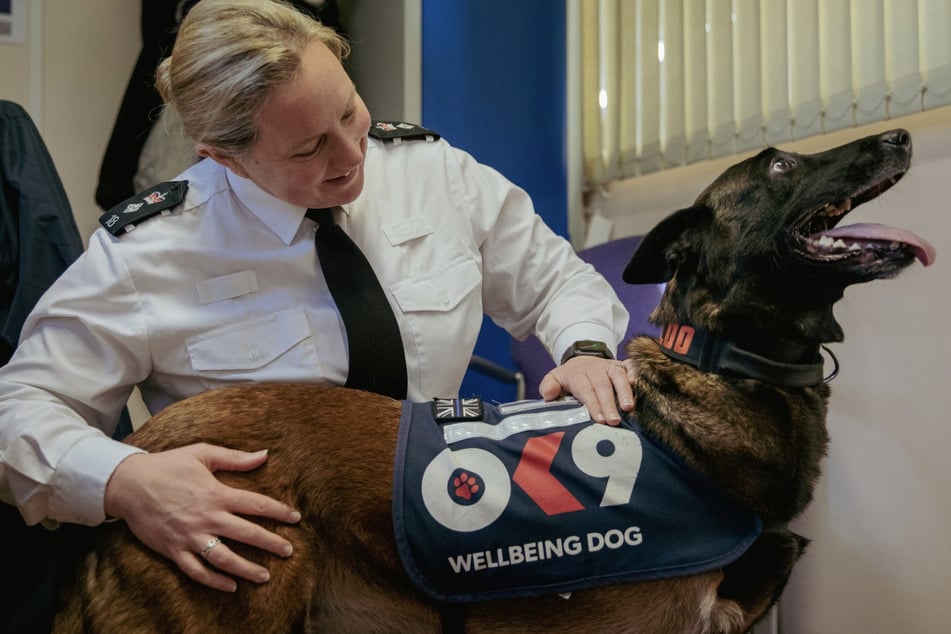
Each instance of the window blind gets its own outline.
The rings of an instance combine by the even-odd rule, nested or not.
[[[951,0],[581,0],[582,100],[586,184],[589,189],[620,179],[917,112],[951,103]]]

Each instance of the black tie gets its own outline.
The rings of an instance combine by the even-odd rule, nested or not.
[[[407,373],[400,331],[390,305],[378,280],[365,256],[334,220],[332,208],[307,211],[306,216],[317,223],[315,238],[316,250],[325,279],[341,315],[347,334],[349,353],[349,369],[346,386],[371,391],[402,400],[407,397]]]

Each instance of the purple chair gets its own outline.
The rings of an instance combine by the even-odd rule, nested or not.
[[[648,321],[649,315],[658,304],[664,290],[664,284],[654,284],[634,285],[622,282],[621,275],[641,239],[641,235],[618,239],[579,251],[578,256],[590,263],[606,278],[630,313],[628,330],[617,352],[618,358],[625,358],[624,345],[633,335],[646,334],[657,337],[661,329]],[[533,335],[524,341],[511,340],[511,354],[525,382],[525,399],[539,399],[538,386],[543,377],[554,367],[554,363],[547,351]]]

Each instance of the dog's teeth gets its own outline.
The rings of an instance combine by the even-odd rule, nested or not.
[[[855,251],[863,250],[863,246],[858,243],[846,243],[842,238],[834,239],[828,235],[823,235],[817,240],[810,241],[817,247],[828,249]],[[865,245],[865,248],[871,248],[872,245]]]
[[[821,211],[824,215],[832,217],[838,216],[851,210],[852,204],[851,198],[848,198],[838,204],[827,203],[822,207]]]

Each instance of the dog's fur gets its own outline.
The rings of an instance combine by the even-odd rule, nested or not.
[[[636,337],[627,348],[638,367],[636,412],[643,428],[664,441],[691,464],[762,516],[768,528],[745,556],[725,569],[693,576],[580,591],[567,600],[558,596],[472,604],[456,611],[427,601],[411,585],[395,549],[391,512],[392,462],[401,403],[381,396],[313,386],[264,384],[210,392],[170,406],[127,440],[154,452],[199,441],[247,450],[270,449],[267,465],[251,473],[219,473],[221,481],[280,499],[304,512],[299,526],[267,524],[294,543],[295,554],[286,561],[234,544],[228,545],[271,569],[271,581],[262,585],[243,582],[233,596],[197,585],[139,542],[121,522],[100,527],[95,550],[86,557],[56,619],[56,632],[238,632],[440,632],[443,627],[463,624],[466,632],[591,632],[684,633],[748,631],[778,597],[807,541],[782,527],[809,504],[828,440],[825,424],[827,384],[791,388],[739,376],[703,372],[666,356],[652,337]],[[837,223],[847,198],[854,206],[888,188],[910,166],[910,136],[901,130],[866,138],[820,154],[804,156],[769,149],[730,168],[700,195],[693,207],[676,212],[647,235],[625,271],[629,282],[668,282],[665,296],[652,316],[657,323],[684,323],[743,342],[765,341],[774,346],[816,346],[843,338],[831,310],[847,285],[896,275],[922,250],[904,243],[869,243],[854,251],[816,245],[805,238]]]

